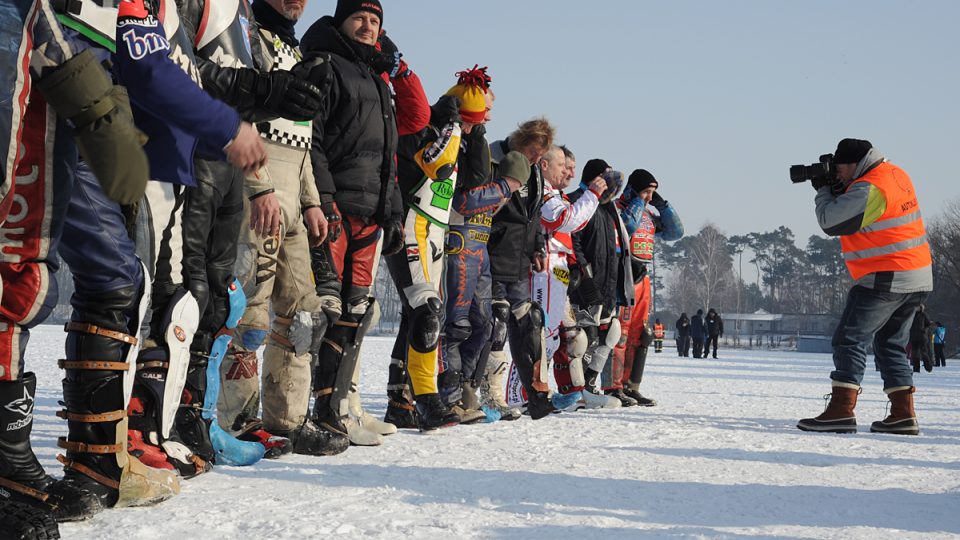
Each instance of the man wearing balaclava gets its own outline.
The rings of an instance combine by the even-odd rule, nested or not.
[[[873,422],[870,431],[914,435],[920,432],[914,409],[913,373],[905,352],[910,327],[917,309],[932,289],[932,260],[914,186],[904,170],[889,162],[866,140],[842,139],[833,157],[834,177],[814,179],[816,212],[820,226],[829,236],[839,236],[844,260],[855,284],[851,290],[832,342],[835,369],[830,375],[832,391],[826,410],[817,417],[799,420],[798,428],[807,431],[849,433],[857,431],[855,408],[866,366],[867,344],[873,343],[875,359],[890,403],[889,414],[884,420]]]

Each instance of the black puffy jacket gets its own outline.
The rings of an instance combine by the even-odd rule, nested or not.
[[[492,277],[494,281],[513,282],[528,279],[533,255],[544,250],[544,239],[541,231],[540,220],[544,192],[543,179],[538,165],[533,165],[527,183],[526,189],[514,192],[510,200],[495,214],[488,244]],[[509,152],[508,140],[492,142],[490,146],[493,163],[493,179],[499,176],[499,160]]]
[[[599,206],[593,216],[581,230],[572,235],[573,245],[579,276],[578,284],[569,288],[568,294],[572,303],[582,307],[601,305],[611,309],[617,306],[629,306],[634,304],[634,291],[631,264],[629,255],[629,240],[620,220],[615,203],[611,202]],[[582,188],[570,194],[569,199],[572,205],[585,193]]]
[[[401,219],[403,207],[396,181],[396,154],[398,139],[395,115],[388,86],[367,64],[374,48],[350,42],[334,26],[330,16],[317,20],[300,40],[306,67],[315,61],[323,63],[328,52],[331,75],[328,87],[322,88],[323,100],[320,110],[314,121],[311,157],[315,179],[322,201],[334,200],[343,214],[373,218],[380,224],[389,219]]]

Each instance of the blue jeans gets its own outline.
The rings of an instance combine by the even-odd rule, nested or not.
[[[908,342],[910,328],[917,309],[927,296],[926,292],[905,293],[883,292],[856,285],[850,290],[848,300],[832,341],[835,370],[829,375],[832,380],[860,385],[866,368],[867,345],[872,338],[876,365],[881,373],[885,389],[913,385],[912,369],[907,358],[905,348]]]

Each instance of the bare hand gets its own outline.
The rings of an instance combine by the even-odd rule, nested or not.
[[[543,253],[538,253],[534,256],[533,263],[534,271],[539,273],[540,272],[544,272],[546,269],[546,261],[545,257]]]
[[[318,207],[313,207],[304,211],[303,218],[308,232],[310,245],[312,247],[319,247],[327,237],[328,227],[328,223],[322,210]]]
[[[248,174],[252,174],[258,171],[267,161],[266,151],[261,138],[254,126],[248,122],[242,122],[236,137],[232,140],[224,150],[230,163]]]
[[[250,201],[251,208],[250,217],[250,229],[254,231],[258,236],[265,238],[279,235],[281,216],[279,201],[274,193],[268,193],[257,197]]]

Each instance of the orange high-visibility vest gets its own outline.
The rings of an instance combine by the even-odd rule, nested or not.
[[[657,338],[663,338],[665,334],[664,328],[663,324],[658,323],[654,325],[654,336]]]
[[[895,165],[885,162],[880,164],[850,185],[866,181],[882,192],[886,202],[886,210],[875,222],[850,235],[841,236],[841,245],[844,259],[850,273],[855,280],[872,273],[891,271],[907,271],[920,269],[933,264],[915,191],[911,180],[907,173]]]

